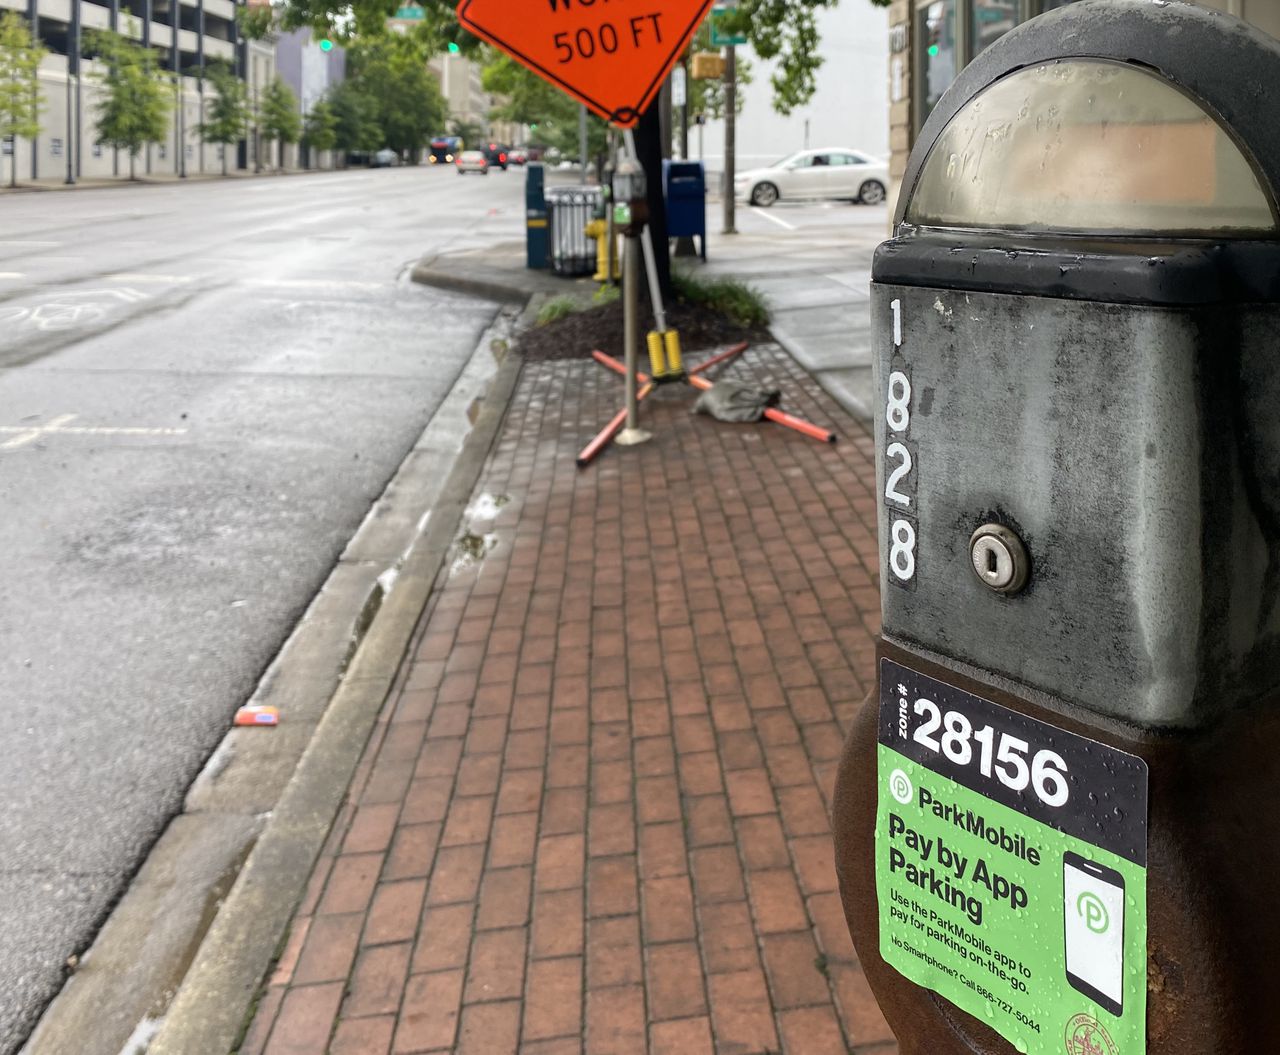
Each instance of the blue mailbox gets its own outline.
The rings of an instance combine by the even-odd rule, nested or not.
[[[701,161],[676,161],[668,159],[663,161],[663,183],[667,206],[668,237],[695,237],[699,239],[699,248],[702,259],[706,261],[706,182],[705,167]]]
[[[545,172],[542,163],[529,163],[526,167],[526,216],[527,238],[527,269],[545,269],[549,267],[548,208],[545,198]]]

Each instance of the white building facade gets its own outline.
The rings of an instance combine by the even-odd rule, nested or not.
[[[822,64],[816,75],[816,91],[811,101],[785,117],[774,109],[770,77],[774,65],[760,59],[746,46],[736,50],[751,63],[752,82],[740,91],[744,101],[736,126],[736,167],[739,171],[768,164],[800,149],[826,147],[846,147],[877,156],[886,156],[889,148],[886,114],[888,104],[886,39],[888,28],[888,12],[866,0],[846,0],[835,7],[816,11]],[[709,171],[724,171],[724,121],[711,119],[701,131],[701,152]],[[690,157],[699,159],[699,128],[690,127]],[[673,121],[678,132],[680,119],[678,112]]]
[[[244,75],[249,43],[238,39],[233,0],[0,0],[0,9],[13,9],[27,18],[47,52],[38,74],[41,132],[35,139],[4,144],[5,180],[16,154],[18,180],[128,176],[128,154],[96,145],[96,107],[102,93],[95,79],[102,65],[92,60],[68,61],[88,29],[115,30],[155,49],[161,69],[180,72],[181,92],[175,87],[168,130],[164,140],[143,150],[135,162],[137,174],[220,172],[222,146],[203,143],[198,132],[205,105],[213,94],[203,72],[208,64],[220,60]],[[245,145],[230,145],[229,168],[244,160]],[[264,78],[275,74],[262,67],[260,59],[258,70]],[[273,49],[254,45],[273,60]]]

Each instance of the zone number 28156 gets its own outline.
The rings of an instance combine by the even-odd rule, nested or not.
[[[917,530],[912,520],[905,516],[913,507],[912,482],[913,458],[906,444],[911,421],[911,383],[906,373],[898,368],[890,372],[887,380],[885,418],[890,441],[885,449],[884,461],[886,509],[890,518],[889,570],[896,579],[905,584],[912,583],[916,573]],[[895,349],[902,345],[902,305],[898,298],[891,302],[893,320],[893,342]]]

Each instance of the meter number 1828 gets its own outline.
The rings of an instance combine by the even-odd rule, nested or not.
[[[914,712],[925,720],[912,732],[912,740],[936,754],[941,754],[958,767],[968,767],[977,758],[978,768],[983,777],[996,779],[1016,793],[1031,787],[1038,798],[1049,807],[1061,807],[1068,801],[1067,764],[1058,753],[1049,749],[1038,750],[1027,760],[1031,747],[1027,741],[987,726],[975,730],[968,716],[957,710],[942,712],[934,701],[922,698],[915,701]]]

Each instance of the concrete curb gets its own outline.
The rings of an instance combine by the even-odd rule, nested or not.
[[[780,326],[770,325],[769,330],[776,343],[780,346],[853,418],[864,425],[869,425],[873,418],[873,413],[866,403],[830,371],[819,368],[805,351],[801,343]],[[869,378],[870,370],[868,366],[866,372]]]
[[[424,534],[408,556],[398,582],[381,607],[340,688],[330,704],[296,772],[212,924],[159,1032],[147,1050],[152,1055],[187,1055],[199,1051],[230,1051],[237,1041],[258,988],[285,933],[345,795],[366,742],[399,669],[400,664],[507,409],[521,370],[518,357],[509,354],[493,379],[474,426],[454,464]]]
[[[427,599],[510,401],[521,363],[494,334],[511,332],[511,314],[506,312],[484,335],[438,410],[347,548],[324,587],[261,681],[250,702],[279,704],[285,721],[275,730],[232,729],[191,786],[182,812],[170,823],[68,982],[45,1012],[22,1055],[114,1055],[144,1050],[185,1054],[232,1051],[258,986],[290,922]]]
[[[441,257],[437,256],[422,260],[414,266],[410,274],[411,280],[417,283],[449,291],[510,304],[525,304],[530,297],[530,292],[512,286],[438,269],[436,265]]]

